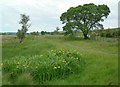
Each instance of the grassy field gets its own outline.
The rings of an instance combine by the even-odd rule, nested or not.
[[[22,44],[18,43],[19,42],[16,36],[3,36],[2,39],[2,61],[10,61],[11,65],[14,59],[19,57],[21,61],[25,59],[25,57],[27,62],[27,58],[34,58],[33,61],[45,61],[50,62],[51,60],[44,58],[40,58],[38,59],[34,56],[37,55],[46,55],[46,53],[52,50],[61,50],[59,49],[68,50],[75,50],[80,53],[80,58],[81,58],[85,61],[85,65],[81,68],[80,67],[81,70],[76,73],[73,73],[65,76],[65,78],[55,78],[51,80],[46,80],[41,83],[39,83],[38,79],[37,81],[34,79],[32,75],[28,72],[20,74],[15,80],[11,80],[9,77],[10,74],[6,72],[5,73],[3,69],[2,80],[3,84],[37,84],[56,85],[117,85],[118,83],[118,45],[117,40],[110,39],[98,40],[86,40],[77,38],[76,40],[72,39],[65,38],[62,36],[49,36],[45,35],[47,36],[27,36]],[[75,61],[73,60],[69,60],[70,62]],[[67,54],[68,51],[66,51],[66,55]],[[65,55],[61,55],[64,56],[66,56]]]

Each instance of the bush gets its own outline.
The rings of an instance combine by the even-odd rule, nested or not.
[[[23,56],[17,57],[15,57],[10,60],[4,60],[3,63],[3,71],[7,73],[11,76],[11,79],[15,79],[16,78],[23,73],[27,73],[26,72],[30,73],[30,74],[34,80],[39,81],[37,82],[41,83],[47,80],[50,80],[58,78],[64,78],[71,74],[79,72],[83,69],[84,62],[82,57],[81,59],[81,56],[79,52],[71,50],[52,50],[50,51],[49,51],[43,55],[36,55],[31,57],[27,57],[27,58]]]

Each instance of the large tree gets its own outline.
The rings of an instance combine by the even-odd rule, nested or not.
[[[18,29],[17,36],[19,39],[21,44],[24,38],[25,38],[26,32],[27,32],[29,27],[30,27],[30,23],[29,25],[27,24],[30,19],[29,20],[29,16],[27,16],[24,14],[19,14],[21,15],[21,19],[19,23],[20,24],[22,25],[21,29]]]
[[[88,34],[90,30],[96,29],[103,28],[103,25],[100,23],[103,22],[105,18],[107,18],[110,12],[110,10],[108,6],[103,4],[104,5],[96,5],[92,3],[91,3],[89,4],[80,5],[76,7],[72,7],[67,10],[67,12],[62,13],[61,17],[60,18],[60,19],[65,26],[63,28],[64,32],[65,30],[67,35],[68,34],[73,35],[75,30],[79,31],[81,30],[84,36],[84,39],[88,39]]]

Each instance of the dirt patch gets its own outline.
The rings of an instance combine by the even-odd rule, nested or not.
[[[13,43],[13,44],[18,42],[16,35],[0,35],[0,43],[4,44],[5,43]]]

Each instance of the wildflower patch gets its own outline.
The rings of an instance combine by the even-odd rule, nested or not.
[[[10,60],[4,60],[2,66],[3,72],[9,73],[10,77],[10,78],[14,79],[23,73],[29,72],[31,76],[32,76],[34,80],[39,81],[37,82],[41,83],[47,80],[52,80],[58,78],[64,78],[70,75],[71,74],[78,73],[83,70],[84,66],[85,63],[83,58],[82,58],[80,53],[76,51],[72,50],[64,50],[60,49],[62,50],[53,50],[46,52],[43,56],[42,54],[40,55],[35,55],[31,57],[26,57],[22,56],[18,57],[15,57]]]

